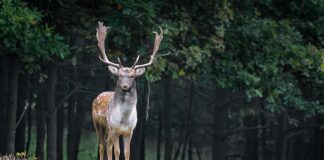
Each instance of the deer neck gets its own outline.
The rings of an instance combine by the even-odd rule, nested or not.
[[[114,94],[114,102],[116,105],[117,106],[120,104],[127,104],[131,105],[130,107],[135,105],[136,106],[137,101],[137,97],[136,84],[134,81],[133,85],[128,89],[130,90],[125,91],[119,86],[118,81],[117,83]]]
[[[122,90],[118,83],[118,81],[115,90],[114,97],[112,103],[110,107],[110,117],[109,121],[113,124],[117,126],[123,125],[124,126],[130,126],[134,127],[134,120],[136,123],[137,115],[136,109],[137,99],[136,85],[134,81],[134,83],[130,89],[126,91]]]

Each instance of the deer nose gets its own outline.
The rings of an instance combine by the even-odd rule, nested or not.
[[[128,85],[122,85],[122,87],[121,85],[122,89],[127,90],[128,89]]]

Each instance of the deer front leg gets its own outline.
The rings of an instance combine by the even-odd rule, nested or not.
[[[107,156],[107,160],[112,160],[112,151],[113,147],[112,149],[113,145],[111,136],[108,136],[106,143]]]
[[[130,158],[130,146],[132,135],[133,134],[128,134],[130,135],[125,135],[123,136],[124,144],[124,152],[125,160],[129,160]]]
[[[119,160],[120,152],[119,140],[119,136],[116,136],[114,139],[114,143],[113,141],[114,146],[114,150],[115,160]]]
[[[104,144],[100,143],[99,144],[99,156],[100,158],[98,159],[103,160],[104,150]]]
[[[99,152],[99,160],[103,160],[105,147],[105,132],[102,126],[101,125],[94,122],[94,125],[96,132],[97,135],[99,140],[98,148]]]

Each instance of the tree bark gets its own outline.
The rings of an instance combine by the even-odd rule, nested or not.
[[[318,127],[316,127],[315,132],[316,133],[315,136],[315,141],[316,139],[315,146],[315,160],[320,160],[324,159],[324,130],[320,128],[321,124],[323,124],[324,122],[324,117],[322,115],[318,115],[316,119],[317,119],[317,123]]]
[[[187,134],[186,133],[182,135],[185,136],[183,138],[184,142],[183,143],[182,149],[181,160],[185,160],[186,155],[187,143]]]
[[[75,143],[75,113],[76,103],[76,96],[78,95],[73,95],[70,100],[68,108],[68,131],[67,148],[67,156],[69,160],[76,160],[75,153],[74,155]]]
[[[74,127],[75,125],[74,131],[74,135],[71,135],[74,137],[74,141],[73,146],[72,153],[69,154],[73,154],[72,157],[76,158],[70,160],[77,160],[78,158],[79,148],[80,140],[81,142],[82,128],[85,116],[85,108],[91,105],[88,103],[87,102],[87,97],[83,97],[88,95],[81,95],[80,98],[80,104],[78,104],[77,109],[74,116],[75,117],[75,121]]]
[[[9,58],[9,63],[10,67],[9,78],[10,79],[9,84],[9,106],[7,114],[8,114],[8,122],[6,140],[7,140],[6,145],[6,153],[9,154],[15,154],[15,145],[16,125],[17,106],[18,94],[18,86],[19,68],[18,64],[19,60],[17,55],[10,55]]]
[[[79,105],[78,106],[76,113],[76,122],[78,122],[74,125],[76,126],[75,131],[75,136],[74,155],[76,159],[75,160],[79,159],[78,158],[79,146],[81,139],[83,124],[85,115],[85,108],[88,107],[86,101],[84,101],[88,98],[80,96],[81,98],[81,104]]]
[[[262,153],[262,159],[265,160],[269,160],[273,158],[268,148],[267,139],[267,138],[269,135],[268,130],[267,128],[263,128],[261,131],[261,136],[260,143],[262,144],[260,144],[262,148],[261,155]],[[266,115],[261,115],[260,120],[261,118],[261,126],[265,126],[268,125],[267,122]],[[264,102],[262,105],[264,106]]]
[[[171,82],[170,84],[171,79],[170,76],[167,75],[165,79],[164,86],[164,101],[163,110],[164,128],[164,160],[171,160],[172,152],[171,132],[170,115],[170,109],[173,108],[169,105],[173,105],[171,103],[172,99],[171,86]]]
[[[276,148],[278,149],[277,152],[278,159],[283,160],[287,160],[287,142],[286,133],[288,126],[288,112],[289,111],[285,110],[282,115],[281,118],[281,125],[279,127],[279,131],[276,144],[277,146]]]
[[[58,104],[60,103],[66,98],[66,94],[70,91],[67,89],[69,83],[63,83],[67,81],[62,76],[58,76],[58,84],[56,88],[56,90],[60,93],[57,93],[57,100],[59,100],[55,102],[58,102],[56,106],[57,110],[57,160],[62,160],[64,159],[63,154],[63,150],[64,142],[63,144],[64,138],[64,129],[65,129],[64,125],[65,119],[65,102],[62,103],[64,104]]]
[[[174,155],[173,160],[177,160],[179,156],[183,145],[184,145],[186,135],[185,137],[185,119],[183,119],[181,124],[180,131],[181,136],[180,139],[179,144],[176,151],[175,151]]]
[[[28,122],[27,129],[27,136],[26,147],[25,145],[26,149],[26,152],[29,153],[30,145],[31,141],[31,137],[32,131],[31,132],[32,124],[32,115],[31,110],[32,110],[31,108],[32,106],[30,102],[28,109],[27,110],[27,121],[28,119],[27,124]]]
[[[215,160],[224,160],[226,159],[227,145],[226,135],[225,135],[227,127],[227,112],[228,108],[225,104],[228,98],[226,91],[227,90],[222,90],[222,89],[217,91],[215,96],[216,102],[213,113],[213,128],[212,147],[212,159]]]
[[[254,130],[250,130],[245,132],[245,136],[246,142],[245,141],[246,147],[245,156],[247,160],[257,160],[258,158],[258,138],[257,140],[258,134],[258,130],[256,129]],[[254,116],[249,116],[245,118],[245,125],[246,127],[250,127],[257,126],[257,122]]]
[[[57,160],[57,114],[55,102],[55,94],[56,90],[55,89],[57,81],[57,65],[55,64],[50,64],[48,67],[48,73],[47,92],[46,98],[47,102],[47,129],[47,159],[50,160]]]
[[[75,128],[74,126],[75,122],[74,113],[74,109],[76,104],[76,100],[75,99],[76,95],[73,95],[70,100],[68,108],[68,131],[67,148],[67,155],[68,159],[74,160],[75,158],[73,152],[74,154],[75,137]]]
[[[39,82],[38,86],[37,97],[37,101],[35,109],[36,109],[36,151],[35,155],[37,159],[38,160],[44,160],[44,148],[45,142],[46,128],[45,124],[46,120],[45,111],[45,99],[46,97],[44,93],[45,91],[45,82]]]
[[[193,148],[192,144],[193,146],[192,141],[193,140],[192,137],[189,138],[188,147],[188,160],[192,160],[193,159],[192,152],[193,154],[192,150],[193,152],[192,146]]]
[[[161,110],[163,109],[159,108],[158,115],[158,128],[157,143],[157,148],[156,153],[157,151],[157,155],[156,159],[159,160],[160,160],[161,149],[162,137],[162,126],[163,128],[162,123],[163,125],[162,120],[162,112]]]
[[[5,145],[6,147],[6,141],[7,129],[6,131],[7,126],[7,122],[8,116],[7,118],[8,100],[8,82],[9,84],[8,77],[9,79],[8,74],[9,74],[8,69],[8,64],[7,62],[8,60],[6,55],[2,55],[0,59],[0,77],[1,81],[0,86],[0,155],[5,154],[6,150]]]
[[[19,85],[18,94],[19,96],[18,101],[17,112],[16,123],[17,121],[16,128],[16,134],[15,151],[18,152],[24,152],[25,150],[25,141],[26,123],[26,118],[27,118],[25,108],[25,102],[29,94],[28,90],[29,90],[28,86],[29,76],[27,75],[23,76],[25,77],[20,76],[19,81]],[[20,121],[18,120],[21,119]]]
[[[187,132],[186,130],[188,137],[188,160],[192,160],[193,159],[192,154],[192,145],[193,137],[192,139],[193,131],[192,126],[194,122],[194,116],[192,116],[192,109],[194,104],[195,92],[195,83],[192,79],[190,86],[189,96],[189,100],[187,112],[187,116],[186,120],[188,124],[187,126],[186,124]]]
[[[57,110],[57,160],[63,160],[63,145],[64,123],[64,107],[62,107]]]
[[[133,156],[134,157],[133,160],[145,160],[145,131],[146,113],[147,101],[146,101],[148,90],[148,84],[147,80],[144,80],[144,91],[139,93],[143,93],[141,96],[141,105],[137,105],[138,113],[138,123],[134,132],[134,140],[132,140],[134,143],[132,150],[135,151],[130,153],[134,153]]]

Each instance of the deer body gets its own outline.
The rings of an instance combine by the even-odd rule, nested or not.
[[[99,141],[99,152],[100,160],[103,160],[104,150],[106,147],[108,160],[112,160],[112,150],[114,145],[114,150],[115,160],[119,160],[120,151],[119,142],[119,137],[122,136],[124,143],[124,152],[125,160],[130,160],[130,144],[134,128],[136,127],[137,119],[137,112],[136,108],[137,102],[137,95],[135,78],[139,77],[145,73],[145,68],[153,63],[155,55],[159,48],[160,43],[163,38],[163,32],[161,28],[161,34],[155,33],[155,40],[153,52],[148,63],[140,65],[136,65],[140,57],[138,56],[132,67],[123,67],[118,57],[119,64],[111,62],[106,56],[104,43],[108,27],[103,26],[103,23],[99,22],[99,26],[97,30],[97,34],[98,46],[101,52],[99,56],[99,59],[108,65],[109,72],[118,77],[117,83],[114,92],[104,92],[97,96],[93,102],[92,107],[92,117]]]
[[[97,96],[92,105],[92,113],[94,124],[97,134],[99,138],[99,146],[100,160],[103,159],[104,149],[105,144],[107,148],[107,153],[112,153],[112,144],[119,143],[119,137],[123,136],[125,143],[130,144],[130,140],[134,129],[136,127],[137,119],[137,112],[136,107],[137,99],[136,86],[131,87],[128,92],[124,92],[117,84],[115,92],[104,92]],[[130,152],[129,146],[125,146],[125,157],[129,157]],[[115,147],[115,156],[119,158],[119,148]],[[112,155],[107,155],[111,159]]]

